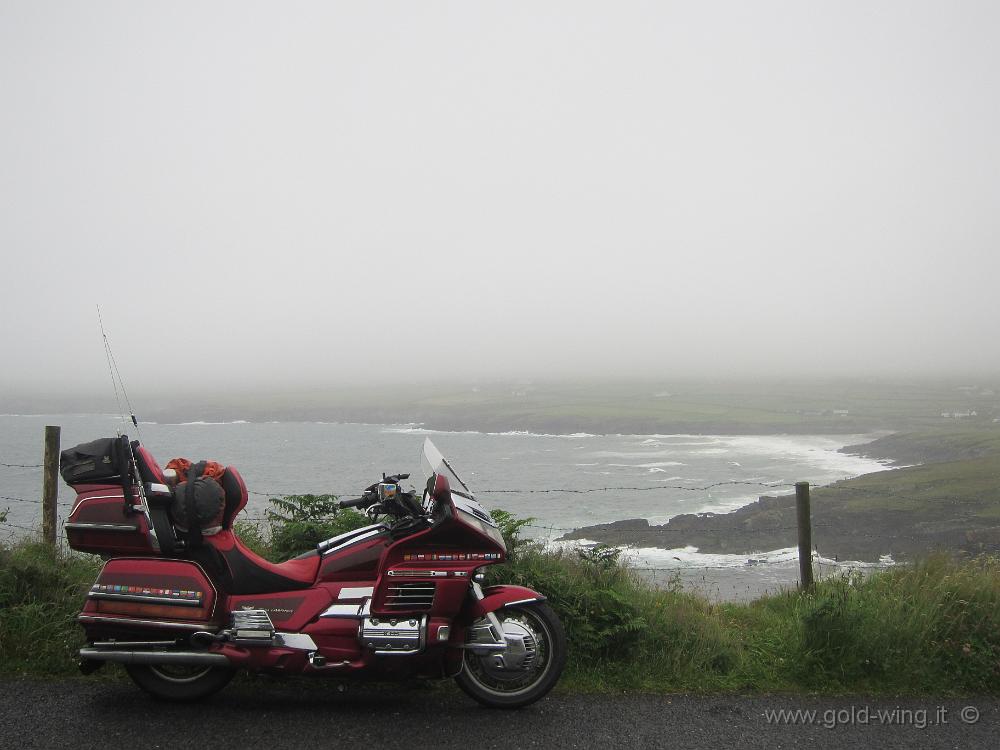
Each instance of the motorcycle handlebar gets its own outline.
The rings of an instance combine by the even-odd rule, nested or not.
[[[337,505],[338,509],[357,508],[369,508],[380,501],[379,489],[380,483],[376,482],[366,489],[360,498],[338,501]],[[410,474],[397,474],[399,475],[387,476],[383,475],[382,484],[398,484],[403,480],[409,478]],[[391,508],[397,508],[399,501],[395,500],[388,504],[388,508],[379,505],[380,512],[398,513]],[[408,513],[413,510],[406,506],[401,506],[402,510]]]
[[[342,509],[360,507],[371,504],[370,498],[366,497],[360,497],[355,499],[338,501],[338,507]]]

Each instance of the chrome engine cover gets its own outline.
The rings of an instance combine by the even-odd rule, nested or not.
[[[364,617],[361,623],[359,638],[363,646],[372,650],[379,655],[398,655],[419,653],[423,651],[426,642],[427,626],[427,615],[416,617],[386,618],[374,616]]]

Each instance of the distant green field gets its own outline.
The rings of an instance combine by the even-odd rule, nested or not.
[[[1000,498],[1000,462],[993,456],[987,458],[911,467],[907,469],[862,476],[849,481],[817,489],[814,494],[820,498],[836,493],[841,496],[843,511],[868,511],[875,507],[886,509],[920,513],[926,517],[932,516],[974,518],[985,512],[991,517],[995,516]]]
[[[421,422],[430,427],[448,429],[578,431],[600,432],[799,433],[859,433],[879,430],[926,429],[944,425],[987,426],[1000,416],[1000,376],[989,380],[874,380],[870,379],[754,380],[592,380],[549,382],[436,383],[230,394],[166,405],[159,411],[183,418],[316,419],[380,422]],[[959,419],[941,415],[976,413]]]
[[[884,519],[898,513],[900,528],[948,539],[954,536],[955,546],[974,553],[980,544],[995,550],[1000,542],[1000,530],[997,526],[1000,515],[1000,429],[961,429],[949,428],[888,436],[870,445],[871,451],[875,455],[895,457],[900,464],[921,463],[906,468],[866,475],[817,489],[814,494],[820,504],[827,503],[845,519],[853,515],[859,520],[879,515]]]

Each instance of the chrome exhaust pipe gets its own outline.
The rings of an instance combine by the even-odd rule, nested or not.
[[[222,654],[187,651],[114,650],[91,648],[81,648],[79,654],[82,659],[88,661],[111,662],[127,664],[136,664],[159,665],[167,664],[193,666],[230,666],[230,660]]]

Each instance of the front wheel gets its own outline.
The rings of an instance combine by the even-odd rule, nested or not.
[[[183,702],[196,700],[209,696],[226,686],[235,674],[235,670],[224,667],[208,666],[148,665],[126,664],[125,668],[132,680],[146,692],[158,698],[173,701]]]
[[[455,678],[460,688],[484,706],[495,708],[517,708],[533,703],[549,692],[559,679],[566,661],[566,640],[563,627],[557,616],[547,604],[540,602],[526,605],[519,605],[503,608],[495,613],[503,631],[500,635],[507,641],[507,650],[497,653],[479,654],[465,649],[463,671]],[[485,632],[487,636],[484,640],[493,640],[488,619],[484,618],[475,622],[469,629],[468,643],[475,643]]]

